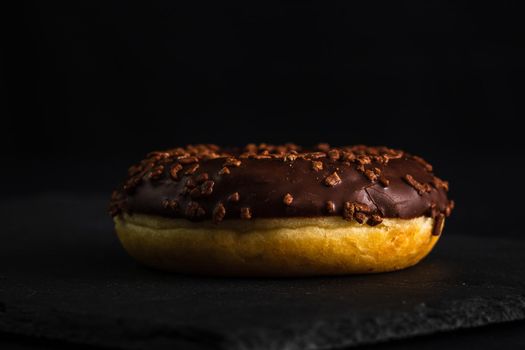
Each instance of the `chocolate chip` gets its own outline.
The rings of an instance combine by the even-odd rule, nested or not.
[[[240,215],[241,219],[251,219],[252,217],[251,209],[248,207],[242,207],[240,211],[241,213]]]
[[[325,204],[325,208],[328,214],[334,214],[336,211],[336,207],[334,202],[332,201],[327,201]]]
[[[323,163],[320,161],[313,161],[311,162],[312,166],[312,169],[316,171],[319,171],[323,169]]]
[[[238,202],[240,200],[240,196],[238,192],[236,192],[234,193],[229,196],[228,196],[227,200],[230,202]]]
[[[213,221],[216,223],[222,221],[226,213],[226,210],[223,204],[222,203],[218,203],[215,207],[213,211]]]
[[[342,182],[337,172],[333,172],[333,173],[324,179],[324,184],[327,186],[332,187],[337,185],[341,183]]]
[[[289,193],[287,193],[283,198],[283,202],[285,205],[290,206],[292,203],[294,199],[292,195]]]

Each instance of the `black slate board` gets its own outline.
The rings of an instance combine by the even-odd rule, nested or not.
[[[21,334],[88,344],[132,348],[162,349],[177,346],[186,348],[301,349],[340,348],[525,318],[525,241],[479,238],[445,230],[445,235],[431,255],[416,267],[395,273],[329,278],[283,279],[242,279],[196,278],[165,273],[141,267],[125,255],[112,231],[112,223],[105,214],[106,198],[97,196],[43,195],[38,197],[7,199],[0,202],[0,219],[3,224],[0,249],[0,332]]]

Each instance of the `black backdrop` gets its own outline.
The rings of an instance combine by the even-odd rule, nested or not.
[[[467,3],[460,1],[355,2],[351,1],[223,2],[217,1],[97,2],[77,1],[65,3],[21,2],[19,10],[3,13],[7,24],[1,57],[2,126],[0,137],[3,161],[1,192],[9,196],[57,191],[79,193],[107,193],[124,176],[126,167],[152,149],[191,143],[209,142],[232,145],[250,142],[294,142],[308,145],[323,141],[336,145],[360,143],[389,145],[420,154],[435,165],[437,175],[451,181],[451,194],[459,204],[450,224],[457,232],[523,236],[516,222],[523,189],[519,184],[525,139],[518,122],[523,113],[522,75],[525,69],[524,26],[518,2]]]

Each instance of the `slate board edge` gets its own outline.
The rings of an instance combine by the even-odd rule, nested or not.
[[[379,317],[361,318],[345,317],[335,320],[296,324],[281,328],[271,329],[248,328],[231,333],[222,333],[201,328],[163,324],[153,324],[139,320],[121,319],[92,314],[83,314],[63,312],[41,308],[28,312],[26,308],[7,307],[0,314],[0,331],[5,333],[56,340],[80,344],[127,349],[161,349],[177,347],[188,349],[210,349],[214,348],[233,349],[337,349],[437,333],[525,319],[525,295],[519,294],[496,298],[473,298],[458,302],[446,302],[431,306],[421,305],[409,313],[387,313]]]
[[[525,319],[525,295],[510,295],[500,298],[472,298],[467,300],[441,303],[432,307],[421,305],[411,312],[407,313],[387,313],[378,317],[358,319],[354,318],[343,318],[329,322],[320,322],[314,325],[296,325],[292,327],[270,331],[259,330],[243,331],[230,338],[235,342],[228,348],[239,349],[338,349],[361,345],[377,343],[395,339],[402,339],[441,332],[451,331]],[[296,338],[290,339],[282,334],[293,334]]]

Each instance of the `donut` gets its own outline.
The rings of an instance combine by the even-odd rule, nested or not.
[[[264,144],[225,148],[210,144],[200,144],[149,153],[143,160],[129,167],[127,179],[112,193],[109,210],[114,222],[117,235],[125,250],[134,258],[147,266],[179,273],[224,276],[307,276],[386,272],[402,269],[416,264],[430,252],[441,235],[445,221],[455,204],[447,198],[448,183],[434,175],[432,166],[422,158],[397,149],[363,146],[331,147],[327,144],[304,148],[294,144],[276,145]]]

